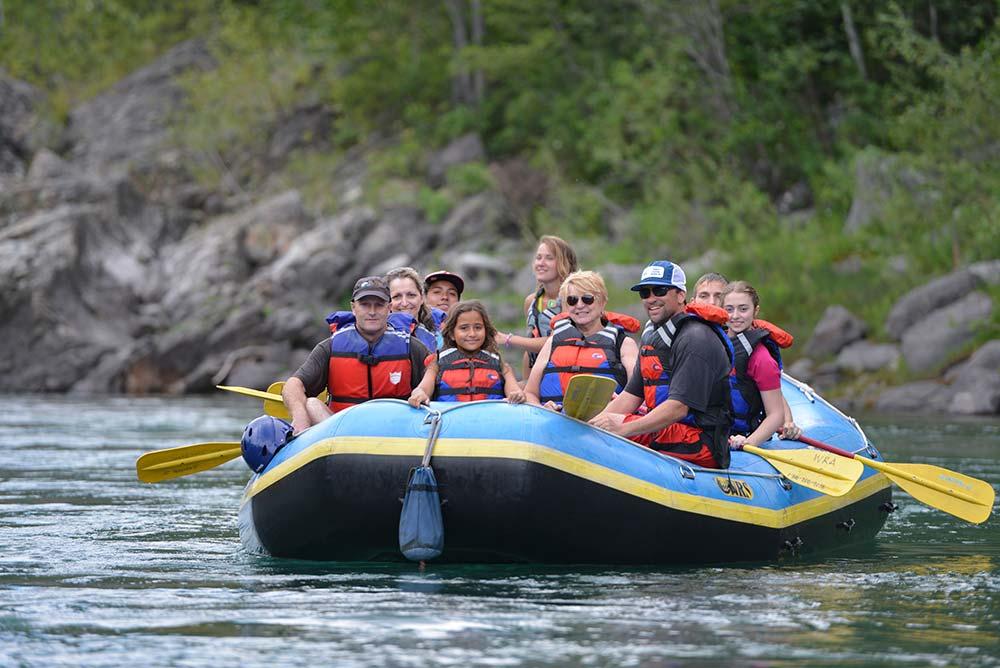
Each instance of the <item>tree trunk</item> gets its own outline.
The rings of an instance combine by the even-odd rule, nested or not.
[[[484,34],[484,24],[480,0],[471,0],[472,28],[472,44],[478,47],[482,47]],[[481,68],[477,68],[473,75],[474,81],[473,81],[476,105],[480,105],[483,102],[485,94],[485,83],[484,74]]]
[[[463,50],[470,45],[469,35],[471,31],[471,45],[481,46],[484,32],[482,11],[480,0],[470,0],[470,15],[468,21],[463,6],[463,0],[445,0],[445,6],[452,24],[454,46],[459,64],[452,78],[453,101],[457,104],[478,104],[482,101],[485,90],[484,73],[478,69],[472,74],[461,61]]]
[[[841,2],[841,8],[845,31],[848,41],[850,53],[863,79],[867,80],[867,74],[861,45],[853,20],[849,4],[846,0]]]

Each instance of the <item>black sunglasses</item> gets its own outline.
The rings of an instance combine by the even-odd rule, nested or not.
[[[647,287],[640,287],[638,291],[641,299],[647,299],[651,294],[658,297],[665,296],[671,288],[667,286],[655,286],[651,288]]]
[[[574,306],[579,302],[577,301],[581,301],[586,305],[592,305],[596,299],[594,295],[590,294],[584,294],[583,296],[579,297],[572,295],[566,297],[566,302],[568,306]]]

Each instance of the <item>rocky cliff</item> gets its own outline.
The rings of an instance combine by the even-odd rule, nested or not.
[[[186,104],[177,76],[214,65],[202,44],[188,41],[70,112],[64,128],[45,121],[39,91],[0,74],[0,338],[0,391],[168,393],[207,392],[216,382],[262,387],[290,372],[324,333],[323,316],[337,304],[356,277],[408,263],[428,269],[428,257],[468,276],[471,294],[523,294],[532,284],[523,267],[531,246],[516,223],[544,183],[518,161],[490,166],[500,187],[459,201],[442,220],[433,225],[418,206],[369,204],[359,195],[367,167],[363,150],[348,155],[330,185],[340,204],[333,216],[310,211],[296,190],[274,190],[261,196],[206,187],[190,172],[190,158],[168,130]],[[903,364],[914,372],[938,374],[933,379],[891,389],[869,382],[863,403],[885,410],[925,410],[993,414],[1000,410],[1000,367],[996,340],[968,356],[976,325],[995,308],[987,291],[1000,274],[997,261],[973,266],[914,290],[900,300],[884,327],[891,341],[870,341],[866,326],[843,307],[833,308],[820,323],[793,371],[823,389]],[[289,150],[321,132],[330,115],[311,107],[293,111],[273,132],[266,161],[280,162]],[[450,166],[486,158],[477,136],[468,135],[428,158],[427,184],[439,184]],[[635,266],[601,266],[610,283],[625,286],[638,271]],[[503,299],[492,304],[500,321],[519,320],[517,300]],[[685,264],[691,277],[714,261],[712,255]]]

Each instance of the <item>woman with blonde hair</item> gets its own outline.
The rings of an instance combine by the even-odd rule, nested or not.
[[[524,303],[524,310],[527,322],[528,336],[516,335],[512,333],[500,333],[498,340],[507,348],[514,347],[525,351],[523,363],[523,377],[527,376],[551,331],[551,320],[561,312],[563,307],[560,303],[559,292],[565,278],[578,269],[577,255],[568,243],[557,236],[545,235],[540,238],[532,265],[537,284],[534,292],[526,296]]]
[[[578,374],[593,374],[611,377],[616,381],[619,393],[633,373],[638,359],[638,345],[626,333],[639,331],[640,322],[629,316],[606,311],[608,293],[602,277],[594,271],[577,271],[568,275],[560,288],[559,297],[567,312],[552,319],[552,334],[544,343],[532,368],[525,387],[528,403],[554,408],[561,404],[571,377]]]

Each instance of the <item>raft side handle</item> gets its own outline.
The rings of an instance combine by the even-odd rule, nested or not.
[[[836,528],[840,529],[844,529],[847,533],[851,533],[856,524],[855,518],[849,518],[848,520],[839,522],[836,524]]]
[[[695,472],[693,468],[686,464],[680,462],[679,466],[682,477],[687,479],[694,480],[695,478]]]
[[[791,491],[793,487],[792,483],[787,477],[783,475],[778,475],[779,482],[785,491]]]

